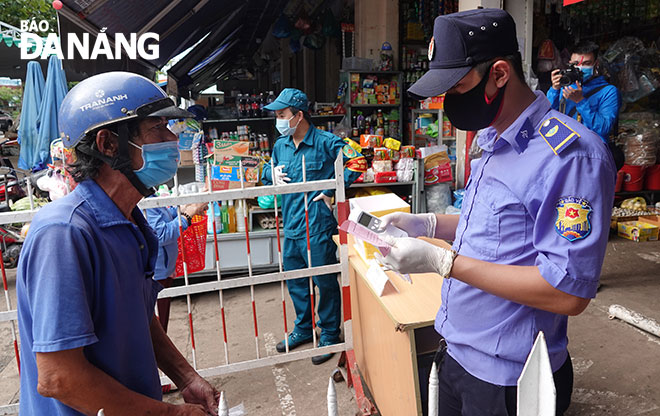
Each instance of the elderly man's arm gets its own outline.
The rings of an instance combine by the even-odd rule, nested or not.
[[[157,362],[159,367],[176,385],[180,390],[184,399],[188,403],[192,403],[202,405],[210,414],[217,415],[219,396],[219,392],[197,373],[179,351],[168,336],[164,331],[158,319],[154,316],[151,322],[150,330]]]
[[[96,415],[99,409],[103,408],[106,414],[113,415],[207,415],[201,407],[192,405],[176,406],[158,401],[130,390],[88,361],[85,356],[81,347],[57,352],[36,353],[36,357],[38,372],[38,391],[42,396],[53,398],[87,415]]]

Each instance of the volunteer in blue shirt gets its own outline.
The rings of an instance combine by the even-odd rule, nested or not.
[[[569,64],[574,65],[582,72],[583,80],[568,86],[562,87],[560,83],[561,76],[560,69],[553,70],[551,74],[552,86],[547,92],[547,96],[552,108],[570,116],[581,122],[588,128],[598,134],[605,143],[609,143],[609,136],[615,126],[621,105],[621,97],[618,90],[615,86],[608,83],[606,79],[597,72],[599,46],[590,40],[579,44],[573,48]]]
[[[567,348],[567,316],[580,314],[596,294],[608,236],[616,170],[607,147],[597,135],[575,120],[552,109],[544,94],[530,90],[524,81],[514,22],[509,14],[499,9],[479,9],[441,16],[435,20],[434,35],[429,49],[430,69],[408,92],[423,97],[445,93],[444,109],[452,124],[463,130],[487,129],[478,139],[484,155],[473,162],[460,216],[433,214],[394,214],[384,217],[383,224],[394,224],[413,237],[422,236],[453,240],[452,250],[444,249],[415,238],[396,239],[390,254],[381,260],[403,273],[435,272],[448,279],[443,283],[441,304],[435,322],[435,329],[446,341],[447,350],[440,368],[440,415],[516,415],[516,384],[538,332],[544,331],[557,392],[557,414],[562,415],[570,403],[573,379],[572,365]]]
[[[180,233],[179,222],[179,218],[176,207],[161,207],[146,209],[145,212],[147,221],[153,230],[158,240],[158,256],[156,262],[153,278],[165,288],[171,287],[175,277],[174,275],[178,254],[178,240]],[[207,204],[202,203],[198,204],[189,204],[181,206],[181,224],[184,232],[192,222],[192,218],[196,215],[200,215],[206,210]],[[170,308],[170,298],[162,298],[157,300],[158,318],[166,333],[167,332]]]
[[[308,111],[308,98],[302,91],[286,87],[275,101],[264,108],[276,112],[276,126],[281,135],[275,143],[273,151],[274,172],[271,172],[270,165],[266,163],[261,180],[266,184],[284,184],[290,182],[302,182],[302,160],[305,156],[306,180],[311,181],[334,178],[334,162],[341,151],[345,166],[344,175],[345,187],[350,186],[366,169],[366,159],[336,135],[317,129],[312,123]],[[309,230],[312,267],[336,263],[337,247],[331,236],[336,233],[337,223],[332,211],[332,191],[309,192]],[[283,255],[284,270],[294,270],[308,267],[307,254],[306,225],[303,193],[282,195],[282,216],[284,228]],[[317,303],[318,313],[318,326],[321,330],[319,347],[340,343],[341,305],[340,290],[336,275],[313,276],[313,282],[320,292]],[[308,278],[287,280],[287,287],[296,311],[295,329],[287,336],[290,350],[313,340],[312,315]],[[324,354],[312,358],[313,364],[320,364],[331,358],[333,354]],[[286,347],[284,340],[276,345],[277,351],[284,352]]]
[[[219,393],[195,371],[173,344],[154,315],[154,307],[161,285],[152,280],[157,255],[158,241],[136,205],[144,197],[153,193],[153,187],[168,181],[176,172],[179,157],[176,138],[167,127],[167,118],[191,117],[189,113],[179,109],[156,84],[141,76],[125,72],[109,72],[88,78],[73,88],[64,99],[59,110],[59,126],[65,147],[74,149],[77,159],[70,172],[78,185],[71,194],[44,207],[36,214],[22,251],[17,276],[18,319],[21,337],[20,415],[91,415],[103,408],[108,415],[122,414],[204,415],[217,413]],[[180,389],[186,404],[178,405],[163,403],[158,368],[168,375]]]

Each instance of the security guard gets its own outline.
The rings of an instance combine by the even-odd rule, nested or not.
[[[452,250],[443,249],[414,238],[396,239],[392,251],[381,261],[403,273],[436,272],[448,279],[442,287],[442,301],[434,327],[446,340],[447,352],[440,368],[440,415],[508,415],[516,413],[516,383],[539,330],[545,333],[557,392],[557,415],[563,414],[570,404],[573,379],[572,365],[567,349],[567,318],[582,312],[595,295],[607,243],[616,171],[609,151],[600,137],[575,120],[550,108],[550,104],[542,92],[532,92],[524,81],[514,22],[510,14],[498,9],[479,9],[437,17],[429,50],[430,69],[408,92],[420,96],[433,96],[447,92],[444,103],[446,115],[456,127],[465,130],[487,129],[478,139],[484,155],[473,162],[460,217],[435,214],[393,214],[385,217],[384,225],[393,224],[407,231],[411,237],[424,236],[453,240]]]
[[[308,113],[308,98],[302,91],[286,87],[275,101],[263,108],[276,112],[276,126],[281,135],[275,143],[273,151],[274,172],[271,172],[270,165],[266,163],[261,180],[266,184],[284,184],[288,182],[302,182],[302,163],[305,156],[306,180],[311,181],[334,178],[334,162],[339,152],[343,152],[345,187],[350,186],[366,169],[366,159],[336,135],[315,128]],[[332,239],[338,224],[333,215],[331,202],[333,191],[327,191],[309,193],[309,230],[312,267],[336,263],[336,246]],[[284,226],[283,265],[285,270],[294,270],[308,267],[304,193],[282,195],[282,214]],[[321,329],[319,347],[335,344],[340,341],[341,303],[340,290],[336,275],[313,276],[313,284],[319,288],[318,311],[318,325]],[[295,329],[287,336],[290,350],[313,340],[312,315],[308,278],[287,280],[287,286],[296,311]],[[325,354],[311,358],[314,365],[320,364],[331,358],[333,354]],[[286,349],[285,340],[276,345],[276,350],[283,353]]]

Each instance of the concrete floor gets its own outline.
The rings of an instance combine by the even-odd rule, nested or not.
[[[613,236],[610,241],[601,280],[602,286],[596,298],[583,314],[569,321],[570,348],[576,373],[573,403],[567,416],[616,415],[660,415],[660,340],[617,320],[609,320],[607,310],[610,304],[617,303],[660,321],[660,242],[634,243]],[[230,408],[242,404],[247,415],[317,416],[326,414],[326,395],[328,380],[336,365],[335,359],[316,367],[307,359],[292,363],[237,373],[210,379],[217,388],[225,391]],[[221,336],[217,293],[193,296],[197,356],[199,368],[221,365],[224,361],[224,349]],[[248,288],[225,292],[229,342],[229,357],[232,362],[254,358],[255,350]],[[273,346],[282,338],[280,285],[272,284],[255,289],[260,331],[260,349],[262,356],[276,353]],[[0,405],[18,401],[18,377],[14,358],[9,324],[3,322],[0,326]],[[187,335],[186,298],[174,300],[170,333],[178,347],[190,358],[191,348]],[[344,382],[336,385],[339,415],[355,415],[358,409],[355,400]],[[180,402],[181,398],[177,391],[164,396],[168,402]],[[16,272],[10,269],[8,276],[10,289],[13,293]],[[288,312],[293,310],[287,296]]]

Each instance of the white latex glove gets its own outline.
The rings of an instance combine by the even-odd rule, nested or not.
[[[387,268],[394,270],[402,274],[419,273],[437,273],[444,278],[449,278],[450,274],[456,254],[455,251],[442,248],[419,239],[409,237],[392,239],[391,237],[384,237],[392,246],[389,255],[383,257],[380,253],[376,252],[375,255],[376,259]]]
[[[313,199],[314,202],[322,200],[331,211],[332,211],[332,197],[326,195],[322,192],[314,198]]]
[[[437,221],[436,215],[432,213],[420,214],[412,214],[400,212],[395,212],[381,217],[380,229],[384,230],[387,225],[390,224],[406,232],[411,237],[418,237],[422,236],[431,238],[435,238],[435,232]]]
[[[273,183],[276,185],[283,185],[290,181],[291,180],[288,176],[286,172],[284,172],[285,165],[279,165],[274,168],[272,174]]]

